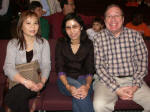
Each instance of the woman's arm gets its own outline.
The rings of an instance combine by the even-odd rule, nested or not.
[[[64,85],[67,89],[69,92],[70,90],[70,86],[68,82],[65,74],[63,74],[59,76],[60,79]]]
[[[58,76],[67,89],[69,90],[69,86],[66,76],[64,69],[64,58],[62,52],[63,48],[62,50],[63,46],[63,43],[64,41],[60,39],[57,41],[55,52],[55,55],[56,69]]]
[[[48,42],[45,38],[44,40],[43,47],[41,53],[40,51],[42,58],[41,56],[42,61],[41,59],[42,63],[41,64],[43,65],[40,65],[41,69],[40,67],[41,71],[41,82],[45,84],[45,83],[49,77],[50,72],[51,68],[51,64],[50,53],[50,47]]]
[[[89,91],[92,80],[92,76],[90,75],[89,74],[86,78],[86,84],[81,86],[78,90],[78,94],[80,94],[80,98],[83,99],[88,95],[88,91]]]
[[[15,66],[15,62],[17,51],[17,44],[16,46],[17,43],[12,40],[10,40],[7,45],[6,56],[3,68],[4,70],[5,75],[7,75],[10,80],[14,81],[14,77],[17,73],[18,74],[20,73],[16,70]]]
[[[95,72],[94,61],[94,49],[93,44],[91,40],[89,40],[89,42],[87,46],[88,54],[85,60],[84,65],[86,67],[84,67],[86,71],[87,79],[89,75],[91,78]]]
[[[94,49],[92,41],[88,41],[88,47],[87,45],[88,55],[85,60],[84,65],[86,67],[84,67],[86,71],[87,75],[86,76],[86,84],[82,86],[79,88],[81,93],[81,99],[84,99],[87,95],[91,85],[93,77],[94,71],[95,73],[94,64]]]
[[[93,77],[91,76],[93,75],[88,75],[86,78],[86,85],[84,85],[88,88],[86,89],[89,89],[92,82]]]
[[[18,73],[19,74],[15,74],[14,78],[14,82],[15,81],[23,85],[27,88],[33,91],[37,91],[38,90],[38,86],[33,82],[34,81],[28,80],[23,77]]]
[[[38,52],[42,54],[40,55],[41,57],[41,63],[40,67],[41,71],[41,81],[37,84],[35,85],[39,88],[34,90],[36,91],[40,91],[44,86],[46,82],[49,77],[50,72],[51,68],[51,64],[50,53],[50,49],[49,42],[45,39],[43,39],[43,41],[42,46],[43,44],[41,52]]]
[[[35,85],[32,81],[28,80],[21,76],[17,70],[16,71],[15,63],[16,63],[15,59],[16,61],[17,51],[18,53],[17,49],[18,51],[17,46],[17,41],[13,40],[12,40],[8,42],[7,48],[6,57],[3,69],[4,69],[5,75],[7,75],[10,80],[17,82],[21,84],[22,84],[29,89],[33,88]]]
[[[63,74],[59,76],[60,79],[65,86],[67,90],[71,93],[72,96],[78,99],[82,98],[80,97],[80,93],[79,93],[77,88],[76,87],[69,84],[67,80],[67,78],[65,74]]]

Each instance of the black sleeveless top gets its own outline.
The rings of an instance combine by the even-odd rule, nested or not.
[[[26,57],[27,63],[31,62],[31,61],[33,57],[33,50],[29,51],[26,51]]]

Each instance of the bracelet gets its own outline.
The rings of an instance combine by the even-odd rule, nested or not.
[[[41,82],[43,85],[44,87],[45,83],[44,83],[41,81]]]
[[[86,84],[86,88],[87,86],[89,90],[90,86],[89,84],[88,84]]]
[[[24,86],[26,84],[28,80],[26,78],[23,82]]]
[[[71,86],[68,84],[65,85],[66,87],[67,88]]]

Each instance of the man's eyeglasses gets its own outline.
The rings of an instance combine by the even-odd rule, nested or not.
[[[113,18],[118,19],[122,17],[122,15],[117,15],[111,16],[113,15],[109,15],[105,17],[107,18],[105,19],[112,19]]]

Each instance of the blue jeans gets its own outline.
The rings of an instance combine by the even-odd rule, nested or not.
[[[78,99],[74,97],[72,97],[72,108],[73,112],[94,112],[92,100],[91,102],[91,96],[93,91],[92,88],[90,88],[88,94],[86,98],[82,99]],[[67,76],[67,80],[69,84],[75,86],[77,88],[81,87],[80,86],[85,84],[86,82],[85,78],[79,78],[76,80],[72,78],[68,77]],[[58,79],[57,83],[60,91],[61,93],[67,96],[72,96],[70,92],[69,92],[61,81],[62,80]]]

